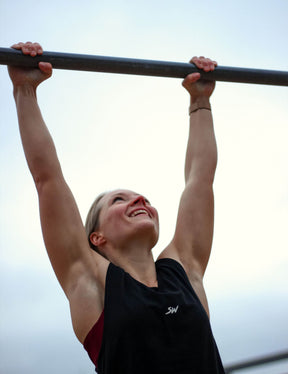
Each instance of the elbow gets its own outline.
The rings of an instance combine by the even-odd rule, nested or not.
[[[49,179],[50,178],[44,177],[45,176],[39,174],[35,175],[32,174],[35,186],[39,196],[43,190],[43,187]]]
[[[186,158],[185,169],[185,178],[186,184],[189,180],[197,178],[197,180],[205,182],[209,184],[213,184],[217,165],[218,156],[217,151],[217,146],[212,148],[208,148],[205,152],[198,152],[193,154]]]
[[[41,194],[41,191],[43,191],[43,186],[46,186],[48,182],[49,183],[53,181],[62,179],[63,177],[62,173],[60,168],[51,167],[53,166],[42,165],[42,168],[39,164],[38,167],[32,171],[31,172],[34,182],[35,186],[37,190],[38,194]]]
[[[215,159],[215,161],[208,164],[200,165],[191,165],[191,166],[190,170],[186,171],[185,169],[185,180],[186,184],[188,184],[192,181],[198,181],[199,184],[212,186],[214,182],[217,164],[217,159]]]

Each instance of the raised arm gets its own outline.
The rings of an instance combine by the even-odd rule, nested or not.
[[[52,75],[52,66],[48,63],[39,63],[39,69],[26,69],[14,67],[9,67],[9,73],[13,84],[21,137],[26,158],[38,192],[42,230],[45,243],[51,263],[58,279],[64,291],[69,299],[81,276],[93,278],[97,277],[97,264],[104,260],[98,255],[90,250],[78,209],[71,192],[64,179],[53,141],[49,132],[44,122],[37,102],[36,93],[37,86]],[[23,53],[33,56],[42,53],[42,48],[36,43],[20,43],[13,46],[13,48],[22,49]]]
[[[201,80],[199,72],[187,76],[183,82],[183,85],[190,94],[190,126],[185,165],[185,188],[180,201],[179,209],[175,233],[174,237],[171,243],[159,257],[171,257],[180,261],[184,266],[191,279],[197,277],[202,279],[209,259],[211,249],[213,233],[214,215],[213,183],[217,160],[217,151],[209,100],[215,86],[215,82]],[[214,70],[216,62],[201,57],[190,60],[198,67],[206,71]]]

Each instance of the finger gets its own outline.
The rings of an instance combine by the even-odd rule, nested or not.
[[[199,56],[201,57],[194,56],[190,61],[190,63],[193,63],[196,67],[200,69],[204,69],[207,65],[207,64],[206,60],[204,56]]]
[[[38,54],[42,54],[43,52],[42,47],[38,44],[40,43],[30,43],[26,45],[28,46],[27,47],[29,51],[29,54],[33,57],[34,57]]]
[[[192,73],[190,74],[186,77],[187,79],[190,83],[194,83],[195,82],[201,78],[201,74],[197,72],[196,73]]]
[[[206,72],[210,72],[208,71],[214,70],[214,66],[215,65],[211,64],[211,60],[208,58],[203,57],[205,56],[201,56],[199,59],[201,63],[202,67],[202,69]]]
[[[51,63],[43,62],[39,62],[39,64],[38,65],[40,70],[44,73],[48,75],[52,75],[52,67]]]
[[[37,54],[42,54],[43,52],[42,46],[38,43],[34,43],[34,47],[37,52]]]
[[[196,65],[198,67],[200,67],[198,66],[202,64],[202,63],[199,57],[195,56],[190,60],[190,63],[192,63]]]
[[[16,43],[11,46],[11,48],[17,49],[21,49],[24,44],[25,43],[20,42],[18,43]]]
[[[22,49],[22,53],[26,55],[29,55],[33,49],[32,47],[32,43],[28,41],[27,42],[22,44],[21,49]]]
[[[33,57],[35,57],[37,55],[38,47],[38,43],[26,42],[22,48],[22,52],[25,54],[29,54]]]
[[[32,55],[30,56],[34,57],[38,54],[42,54],[43,52],[43,50],[40,44],[38,43],[33,43],[29,41],[25,43],[20,42],[13,45],[12,48],[19,49],[21,49],[23,54],[28,55]]]
[[[194,56],[189,62],[195,64],[197,68],[202,69],[206,72],[213,71],[217,65],[217,62],[210,59],[203,56],[198,57]]]
[[[187,87],[196,82],[201,78],[201,74],[199,73],[192,73],[185,77],[185,78],[182,83],[183,86],[186,87]]]
[[[218,65],[216,61],[209,59],[207,59],[207,61],[209,65],[211,71],[213,71],[217,65]]]

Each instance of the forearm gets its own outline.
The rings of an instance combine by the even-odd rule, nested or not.
[[[40,109],[37,102],[36,91],[33,87],[28,85],[14,88],[14,96],[16,104],[21,138],[28,165],[35,182],[37,184],[52,176],[58,175],[61,171],[54,144],[50,134],[43,120]]]
[[[212,114],[209,109],[198,109],[190,114],[190,125],[188,142],[186,154],[185,169],[185,180],[187,184],[192,179],[197,178],[197,180],[205,181],[212,184],[214,179],[215,171],[217,163],[217,149],[214,131]],[[198,106],[201,108],[209,106],[209,100],[207,97],[205,106],[202,99],[202,104]]]

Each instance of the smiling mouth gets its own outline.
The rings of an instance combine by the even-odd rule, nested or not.
[[[139,215],[143,215],[144,214],[149,216],[148,212],[147,211],[143,209],[138,209],[140,210],[137,210],[131,213],[129,217],[135,217]]]

